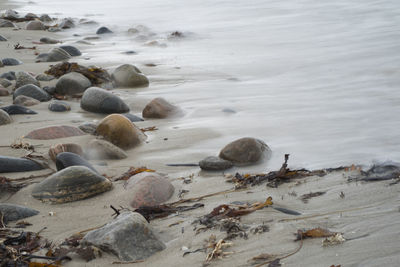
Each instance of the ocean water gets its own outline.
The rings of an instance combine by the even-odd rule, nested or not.
[[[209,128],[219,134],[187,149],[214,154],[227,143],[237,138],[251,136],[264,140],[274,152],[267,168],[279,167],[285,153],[291,154],[291,166],[312,168],[331,167],[350,164],[369,164],[375,161],[400,160],[400,0],[339,0],[335,1],[297,0],[282,1],[270,0],[237,1],[229,0],[113,0],[72,0],[66,1],[44,0],[34,0],[34,2],[21,2],[25,5],[18,10],[39,13],[48,13],[54,16],[92,19],[112,29],[116,34],[86,50],[94,60],[111,64],[122,63],[154,62],[164,67],[150,75],[152,86],[138,95],[145,97],[161,96],[185,109],[185,116],[175,122],[182,128]],[[144,41],[126,33],[127,29],[136,25],[143,25],[149,28]],[[87,34],[94,31],[96,26],[78,28],[64,34],[70,36],[74,33]],[[176,40],[167,39],[168,34],[175,31],[183,32],[187,37]],[[167,47],[144,46],[144,42],[155,40]],[[137,55],[127,56],[120,53],[129,50],[135,50]]]

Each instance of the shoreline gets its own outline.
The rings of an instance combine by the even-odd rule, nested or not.
[[[201,200],[205,207],[152,221],[151,224],[167,248],[147,259],[142,263],[136,263],[131,266],[201,266],[206,256],[203,252],[193,253],[183,257],[182,247],[194,250],[202,247],[205,239],[214,234],[221,239],[225,234],[218,229],[212,229],[196,235],[192,223],[197,217],[210,213],[218,205],[232,201],[251,202],[263,201],[268,196],[272,196],[276,205],[302,212],[301,218],[323,213],[328,215],[295,220],[294,217],[269,208],[241,217],[241,223],[254,227],[265,223],[269,228],[268,232],[255,235],[250,234],[248,239],[237,238],[232,240],[233,246],[227,250],[236,252],[221,260],[211,261],[212,266],[248,266],[247,260],[262,253],[277,254],[292,252],[299,246],[293,240],[297,229],[321,227],[337,232],[341,232],[349,239],[368,234],[365,238],[356,239],[328,248],[321,247],[321,239],[306,240],[297,254],[281,260],[287,266],[316,266],[336,264],[344,266],[371,265],[389,265],[400,261],[400,257],[397,253],[398,242],[396,237],[400,230],[395,223],[400,217],[398,210],[398,201],[399,185],[388,186],[388,182],[366,183],[347,183],[347,176],[357,175],[357,171],[347,172],[339,171],[331,173],[324,177],[311,176],[301,180],[283,184],[277,188],[270,188],[263,185],[252,187],[245,190]],[[148,132],[149,143],[128,151],[128,158],[124,160],[108,160],[106,166],[95,164],[103,162],[93,161],[95,167],[109,176],[119,176],[132,166],[138,167],[145,166],[158,172],[167,174],[176,191],[169,202],[179,201],[178,194],[180,190],[189,190],[185,198],[199,196],[214,192],[232,189],[232,184],[226,183],[224,173],[210,173],[199,171],[198,167],[165,167],[165,158],[174,163],[190,162],[205,156],[204,151],[186,151],[187,145],[199,144],[208,138],[219,136],[218,132],[208,129],[189,128],[179,129],[179,120],[166,119],[145,121],[137,124],[141,128],[157,126],[158,130],[154,132]],[[113,190],[88,199],[59,205],[51,205],[38,201],[31,196],[33,184],[29,185],[10,197],[4,195],[0,201],[28,206],[40,211],[39,215],[25,219],[33,224],[25,230],[37,232],[46,227],[48,228],[42,232],[43,236],[57,243],[77,232],[98,226],[111,221],[113,212],[108,206],[127,206],[131,197],[124,187],[123,181],[115,182]],[[1,134],[0,154],[10,156],[22,156],[27,152],[7,147],[19,137],[26,135],[30,130],[53,124],[57,125],[64,124],[76,126],[83,122],[99,120],[105,116],[81,111],[78,100],[68,100],[72,110],[66,114],[54,114],[47,110],[48,101],[32,107],[39,115],[14,115],[12,124],[1,126],[1,132],[13,133],[8,135]],[[15,50],[0,43],[0,54],[11,53],[10,57],[20,58],[24,65],[0,68],[1,73],[11,70],[24,70],[38,74],[48,68],[49,63],[35,63],[33,50]],[[0,33],[9,38],[8,45],[19,43],[24,46],[33,46],[32,42],[44,36],[56,38],[61,35],[45,31],[7,30],[1,28]],[[83,145],[95,137],[89,135],[53,140],[28,140],[36,149],[36,153],[48,157],[47,152],[51,144],[66,142],[71,142]],[[106,266],[119,259],[110,254],[104,252],[102,257],[87,263],[80,259],[74,257],[72,261],[66,262],[64,266]],[[112,89],[130,104],[133,114],[138,114],[149,99],[145,98],[130,100],[127,89]],[[316,191],[327,191],[324,195],[304,203],[299,200],[299,196]],[[49,172],[45,170],[40,172],[4,174],[9,179]],[[243,174],[249,169],[243,168],[237,168],[226,171],[231,175],[237,171]],[[4,106],[12,103],[12,96],[0,98]],[[186,185],[180,178],[193,175],[192,182]],[[83,55],[77,62],[85,66],[95,63],[90,60],[85,63]],[[40,44],[39,51],[44,52],[53,46]],[[145,74],[155,75],[150,68],[142,69]],[[140,90],[135,89],[134,95],[140,94]],[[345,198],[340,197],[341,192],[345,194]],[[185,222],[169,226],[180,221]],[[43,85],[54,84],[54,81]],[[50,165],[54,170],[54,162]],[[74,58],[69,62],[75,62]]]

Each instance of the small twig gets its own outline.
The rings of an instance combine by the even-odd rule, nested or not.
[[[112,262],[112,264],[127,264],[140,263],[145,261],[143,260],[139,260],[135,261],[126,261],[128,262],[116,261]]]
[[[120,215],[120,210],[117,209],[111,205],[110,204],[110,208],[114,210],[115,212],[115,213],[111,215],[116,217],[115,218]]]

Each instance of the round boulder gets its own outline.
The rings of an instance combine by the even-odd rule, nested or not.
[[[79,73],[75,72],[70,72],[60,77],[56,84],[56,93],[63,95],[74,95],[83,93],[85,90],[91,86],[91,84],[90,80],[83,75]]]
[[[165,99],[161,98],[156,98],[146,105],[146,106],[143,110],[142,114],[144,118],[165,118],[174,115],[178,112],[179,109],[175,106],[166,101]]]
[[[30,74],[28,72],[22,71],[17,71],[15,75],[16,77],[16,83],[15,87],[18,88],[25,85],[30,84],[36,85],[36,86],[40,87],[40,83]]]
[[[43,37],[42,39],[41,37],[39,41],[42,43],[49,44],[56,44],[61,42],[61,41],[51,38],[47,37]]]
[[[138,174],[131,177],[127,182],[125,188],[131,192],[133,196],[133,200],[131,202],[131,206],[134,208],[138,208],[144,206],[151,206],[158,205],[170,199],[174,192],[174,187],[168,180],[168,179],[156,173],[143,172]]]
[[[104,27],[100,27],[96,32],[96,34],[106,34],[113,33],[111,30],[106,27],[102,26]]]
[[[112,183],[107,179],[84,166],[71,166],[60,171],[52,175],[36,185],[33,189],[32,194],[34,198],[47,202],[58,203],[65,203],[85,199],[112,189]]]
[[[88,159],[122,159],[127,158],[127,154],[121,149],[118,147],[107,141],[98,139],[93,139],[95,140],[90,141],[87,147],[85,154]]]
[[[42,102],[47,101],[51,98],[46,92],[37,86],[32,84],[28,84],[18,88],[14,93],[13,95],[13,99],[21,95],[23,95],[31,97],[37,100]]]
[[[0,86],[0,97],[3,96],[8,96],[10,94],[8,90],[7,89]]]
[[[54,100],[49,103],[48,108],[50,111],[57,112],[62,112],[69,111],[71,110],[71,106],[67,103],[63,101],[55,100]]]
[[[8,20],[0,19],[0,28],[4,28],[8,27],[17,28],[17,26],[15,24]]]
[[[55,162],[56,162],[56,159],[57,155],[63,152],[69,152],[74,153],[80,156],[83,156],[83,151],[80,145],[72,143],[67,143],[65,144],[59,144],[51,146],[48,153],[51,159]]]
[[[3,125],[8,124],[12,122],[12,120],[8,113],[1,109],[0,110],[0,125]]]
[[[67,45],[62,46],[58,47],[64,50],[69,54],[72,56],[78,56],[82,55],[80,51],[80,50],[73,46]]]
[[[106,140],[123,149],[128,149],[138,145],[144,141],[147,137],[143,132],[124,116],[119,114],[111,114],[102,120],[98,125],[96,130],[97,134],[103,136]]]
[[[25,27],[26,30],[44,30],[46,29],[44,24],[40,21],[38,20],[34,20],[29,22],[28,22]]]
[[[228,169],[232,167],[233,165],[234,164],[230,161],[225,160],[218,157],[213,156],[209,156],[199,162],[199,165],[202,170],[215,171],[220,171]]]
[[[45,22],[50,22],[52,21],[51,17],[47,14],[44,14],[39,17],[40,21]]]
[[[85,166],[94,171],[97,173],[96,169],[86,160],[79,155],[75,153],[69,152],[62,152],[56,155],[56,162],[57,171],[59,171],[68,167],[73,166]]]
[[[67,29],[74,28],[75,26],[75,24],[73,20],[69,18],[64,18],[66,19],[63,19],[59,26],[59,28],[63,29]]]
[[[31,106],[36,105],[40,103],[40,101],[31,97],[29,97],[24,95],[20,95],[13,100],[13,104],[24,106]]]
[[[138,68],[133,65],[128,64],[124,64],[116,68],[112,74],[112,78],[118,87],[131,87],[148,86],[149,82],[148,78],[144,75],[141,72]]]
[[[262,159],[266,155],[268,156],[271,152],[270,148],[261,140],[249,137],[245,137],[234,141],[225,146],[220,152],[219,157],[226,160],[231,161],[236,164],[245,165],[249,164],[256,163]]]
[[[87,111],[98,113],[103,113],[107,114],[116,113],[124,113],[130,110],[126,103],[121,99],[117,96],[103,89],[96,87],[91,87],[85,91],[81,100],[81,108]]]

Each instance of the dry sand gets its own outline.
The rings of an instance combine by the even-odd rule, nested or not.
[[[306,240],[298,253],[281,260],[283,266],[400,266],[400,211],[399,184],[388,186],[389,182],[362,183],[348,182],[347,178],[352,172],[333,172],[324,177],[311,177],[281,185],[277,188],[269,188],[263,184],[244,191],[211,197],[200,201],[206,207],[152,221],[151,225],[168,247],[142,262],[131,266],[201,266],[207,256],[203,251],[183,256],[182,246],[192,250],[203,247],[204,241],[213,233],[219,239],[226,235],[217,229],[195,234],[193,222],[197,217],[207,214],[218,205],[235,201],[249,202],[264,201],[267,196],[272,196],[275,205],[301,212],[302,216],[290,216],[268,207],[242,217],[241,222],[250,226],[265,224],[269,226],[269,232],[255,235],[250,233],[247,240],[239,238],[232,240],[233,246],[226,250],[235,252],[224,259],[212,261],[211,266],[249,266],[248,259],[263,253],[285,255],[295,251],[299,246],[299,242],[293,242],[297,229],[321,227],[343,234],[348,240],[342,244],[330,247],[322,247],[322,238]],[[195,162],[209,155],[185,149],[219,134],[212,129],[181,129],[174,119],[161,120],[153,120],[137,123],[139,127],[157,126],[158,131],[148,132],[149,138],[146,144],[128,151],[129,158],[123,160],[107,161],[107,166],[97,165],[98,161],[91,161],[100,172],[112,176],[120,175],[131,166],[145,166],[167,175],[175,187],[175,192],[170,202],[178,200],[178,192],[182,189],[189,190],[185,198],[231,189],[233,185],[225,182],[224,174],[203,172],[196,167],[167,167],[165,163]],[[110,205],[128,207],[131,196],[123,187],[123,181],[114,182],[114,189],[108,192],[86,200],[57,205],[45,204],[31,197],[32,185],[27,186],[12,196],[3,196],[1,202],[20,204],[39,210],[41,214],[24,220],[34,224],[26,230],[38,231],[46,227],[41,235],[57,243],[77,232],[105,224],[112,219]],[[11,149],[7,146],[34,129],[49,125],[78,125],[83,122],[99,120],[105,116],[88,113],[80,109],[78,100],[70,100],[72,111],[64,113],[53,113],[47,110],[47,102],[31,107],[40,114],[34,115],[13,115],[13,124],[0,126],[0,155],[23,156],[28,151]],[[24,65],[0,68],[1,73],[12,70],[24,70],[39,74],[49,67],[49,63],[35,63],[33,50],[14,50],[13,45],[17,43],[26,46],[37,46],[40,53],[49,50],[51,45],[36,45],[31,43],[43,37],[63,38],[59,35],[43,31],[29,31],[0,28],[0,34],[8,38],[8,42],[0,42],[0,56],[22,59]],[[83,146],[95,136],[86,135],[78,137],[43,141],[24,139],[34,145],[37,152],[48,158],[47,152],[50,145],[65,142],[73,142]],[[118,258],[104,252],[102,257],[87,263],[75,258],[64,266],[108,266]],[[133,113],[140,113],[143,106],[149,99],[127,97],[127,90],[114,89],[133,109]],[[298,199],[301,195],[317,191],[327,191],[324,195],[311,199],[307,204]],[[40,172],[1,174],[6,177],[15,178],[49,172],[44,170]],[[162,73],[144,68],[143,72],[149,76],[150,81]],[[0,97],[1,105],[12,104],[12,96]],[[184,184],[179,177],[187,177],[193,175],[192,183]],[[237,168],[226,172],[233,174],[237,171],[245,174],[246,169]],[[89,59],[84,65],[97,64]],[[226,144],[220,144],[216,152]],[[83,46],[75,45],[80,49],[84,50]],[[177,222],[182,222],[173,226],[168,226]],[[345,198],[339,197],[342,191]],[[262,164],[257,167],[263,170]]]

